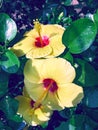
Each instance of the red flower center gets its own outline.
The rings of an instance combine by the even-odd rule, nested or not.
[[[32,100],[31,99],[30,104],[32,108],[34,107],[34,103],[36,103]]]
[[[49,43],[49,37],[47,36],[44,36],[40,37],[36,37],[35,42],[35,46],[37,47],[41,47],[39,48],[47,46]]]
[[[43,80],[44,88],[45,88],[51,92],[55,93],[53,92],[57,91],[58,88],[57,83],[52,79],[48,78]]]
[[[31,107],[35,109],[40,108],[41,104],[37,104],[36,106],[36,102],[32,100],[30,102]]]

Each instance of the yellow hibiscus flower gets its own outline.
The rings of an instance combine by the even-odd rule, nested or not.
[[[19,105],[18,112],[20,115],[21,113],[23,117],[26,122],[30,125],[34,126],[39,125],[43,125],[41,126],[45,125],[45,122],[46,124],[49,120],[52,113],[52,111],[48,108],[45,106],[44,106],[41,104],[36,105],[36,102],[32,100],[29,96],[25,90],[23,93],[23,95],[19,96],[18,96],[15,98],[19,101]]]
[[[14,45],[11,49],[17,56],[22,56],[26,54],[26,57],[29,58],[41,58],[45,57],[46,58],[55,57],[59,55],[64,52],[65,48],[66,48],[62,43],[62,35],[64,31],[64,28],[59,25],[53,24],[54,25],[50,24],[46,25],[40,24],[38,20],[37,19],[34,23],[34,29],[29,32],[28,32],[24,35],[25,37],[24,39]]]
[[[36,101],[37,105],[41,103],[46,106],[53,110],[61,110],[65,108],[66,107],[71,107],[75,106],[80,102],[83,97],[83,91],[82,87],[79,86],[73,83],[72,83],[75,77],[75,70],[69,62],[64,59],[60,58],[52,58],[48,59],[42,59],[28,60],[25,66],[24,71],[24,81],[26,89],[33,100]]]

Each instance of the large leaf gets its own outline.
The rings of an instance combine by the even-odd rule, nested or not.
[[[86,50],[90,47],[94,40],[96,36],[97,30],[95,23],[91,20],[86,18],[82,18],[82,19],[77,20],[72,23],[65,31],[62,38],[64,44],[68,47],[70,52],[74,54],[77,54],[82,52]]]
[[[16,73],[20,65],[20,63],[17,57],[12,51],[8,50],[2,55],[1,62],[1,66],[3,70],[9,73]]]
[[[0,42],[9,42],[15,37],[17,32],[17,28],[16,23],[12,20],[14,19],[11,19],[8,15],[4,13],[0,13]]]
[[[77,72],[77,77],[76,78],[79,83],[85,87],[87,87],[85,86],[89,87],[93,86],[98,85],[98,73],[97,72],[92,65],[91,65],[87,62],[83,60],[79,59],[76,59],[77,61],[78,66],[76,70]]]

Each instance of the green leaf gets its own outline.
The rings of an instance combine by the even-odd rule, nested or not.
[[[19,115],[15,115],[8,120],[8,125],[15,130],[18,130],[23,120],[23,118]]]
[[[10,127],[6,126],[0,121],[0,130],[12,130]]]
[[[62,122],[59,127],[55,128],[55,130],[83,130],[85,129],[81,129],[83,128],[79,126],[77,127],[73,126],[75,125],[70,124],[70,121],[66,121],[68,122]]]
[[[89,108],[84,110],[86,110],[86,113],[93,121],[98,122],[98,109],[94,109],[93,107],[93,109]]]
[[[98,29],[98,9],[97,11],[94,15],[94,21],[97,27],[97,31]]]
[[[83,115],[82,115],[76,114],[78,115],[73,115],[71,119],[69,121],[71,122],[69,123],[76,127],[81,127],[83,124],[85,120],[85,116]]]
[[[72,23],[65,31],[63,35],[62,40],[65,45],[66,46],[67,46],[70,52],[74,54],[77,54],[82,52],[86,50],[90,47],[94,40],[96,36],[97,30],[95,23],[91,20],[86,18],[81,18],[83,19],[79,19],[73,22]]]
[[[90,88],[85,88],[84,90],[84,94],[85,98],[82,100],[85,105],[89,107],[94,108],[98,107],[98,103],[96,99],[98,99],[98,88],[96,87],[90,87],[92,88],[88,87]],[[97,113],[98,115],[98,110],[97,109]],[[98,120],[98,116],[97,117],[97,122]],[[95,115],[96,115],[96,114],[95,113]],[[96,117],[95,116],[95,118],[96,118]]]
[[[62,59],[63,58],[67,60],[73,64],[73,57],[70,52],[65,53],[67,54],[62,55]]]
[[[4,97],[1,101],[0,99],[0,109],[6,114],[7,118],[10,118],[16,114],[18,107],[18,101],[8,96]]]
[[[11,41],[16,35],[17,31],[17,27],[15,21],[14,23],[13,19],[11,19],[8,15],[4,13],[0,13],[0,42],[7,42],[7,43]]]
[[[87,62],[83,60],[80,59],[76,59],[77,62],[77,66],[79,67],[76,68],[77,76],[76,78],[78,82],[79,83],[85,87],[87,86],[88,87],[94,86],[98,85],[98,73],[97,72],[92,65],[91,65]]]
[[[98,113],[97,113],[97,116],[96,113],[93,115],[93,110],[90,111],[90,115],[87,113],[88,116],[86,116],[86,122],[93,130],[98,130],[96,128],[98,128],[98,123],[97,122],[98,122],[98,119],[97,119],[97,121],[94,121],[95,119],[93,119],[93,117],[98,118]],[[92,117],[92,116],[94,116]]]
[[[7,92],[8,88],[8,74],[5,72],[1,70],[0,71],[0,97],[1,97]]]
[[[17,57],[12,51],[8,50],[2,55],[1,63],[2,69],[5,71],[9,73],[16,73],[17,72],[20,65],[20,63]]]
[[[67,6],[71,4],[72,0],[59,0],[66,6]]]

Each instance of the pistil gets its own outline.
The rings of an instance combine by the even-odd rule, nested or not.
[[[41,47],[43,47],[43,42],[41,34],[41,29],[42,31],[41,25],[38,20],[37,18],[34,22],[34,27],[38,33],[40,39]]]

